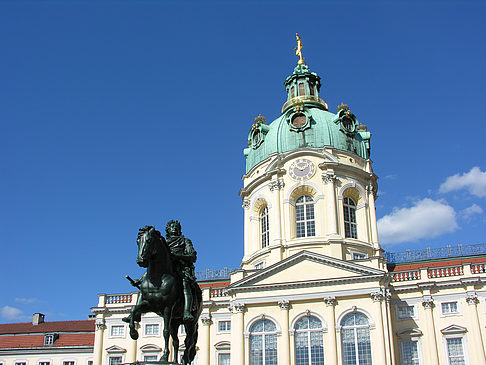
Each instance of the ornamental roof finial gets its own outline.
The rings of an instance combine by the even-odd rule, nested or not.
[[[298,65],[305,65],[305,62],[303,57],[302,52],[303,45],[300,37],[298,33],[296,33],[297,45],[297,47],[295,47],[296,52],[296,56],[300,57],[299,58]]]

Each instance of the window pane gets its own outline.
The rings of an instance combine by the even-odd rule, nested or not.
[[[295,349],[296,365],[309,365],[309,361],[308,340],[308,333],[306,332],[296,332],[295,335]]]
[[[218,365],[230,365],[230,354],[218,354]]]
[[[324,352],[323,339],[323,335],[321,331],[316,331],[318,332],[310,332],[311,357],[311,365],[324,365]]]
[[[450,338],[448,339],[447,340],[447,348],[450,365],[464,365],[465,363],[463,348],[462,343],[462,338]]]
[[[415,341],[412,341],[408,342],[402,342],[402,355],[403,365],[419,365],[418,347],[418,343]]]
[[[263,348],[262,335],[251,335],[250,338],[250,364],[253,365],[263,365]]]
[[[356,365],[357,363],[356,353],[355,338],[354,330],[350,329],[345,329],[341,331],[342,347],[343,365]]]

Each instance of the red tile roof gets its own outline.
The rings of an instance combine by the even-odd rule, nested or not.
[[[424,262],[401,264],[393,264],[389,265],[389,272],[395,272],[412,270],[422,268],[429,268],[450,266],[467,264],[470,263],[481,263],[486,262],[486,257],[479,257],[477,258],[452,259],[443,259],[439,261],[433,261],[435,262],[428,261]]]
[[[31,323],[22,323],[0,324],[0,335],[7,334],[18,334],[41,333],[48,333],[53,332],[57,333],[68,332],[95,332],[95,320],[80,320],[78,321],[68,321],[46,322],[35,325]]]
[[[52,345],[44,345],[44,335],[12,335],[0,336],[0,349],[15,348],[34,348],[67,347],[94,346],[94,333],[61,333],[58,339],[56,339]]]

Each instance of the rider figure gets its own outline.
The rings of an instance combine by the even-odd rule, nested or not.
[[[167,223],[166,230],[166,240],[170,250],[174,258],[177,273],[181,276],[183,282],[184,300],[184,308],[183,321],[189,321],[194,319],[191,311],[193,300],[193,294],[192,287],[197,285],[194,269],[195,269],[194,264],[197,258],[197,254],[190,240],[182,235],[181,230],[181,224],[176,220],[172,220]]]

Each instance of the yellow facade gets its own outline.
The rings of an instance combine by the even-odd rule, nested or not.
[[[326,103],[317,96],[320,85],[319,77],[300,64],[285,82],[289,96],[280,117],[268,127],[261,116],[256,118],[249,136],[249,148],[245,150],[247,169],[240,194],[244,213],[244,254],[240,268],[218,287],[203,286],[203,311],[200,322],[196,363],[202,365],[304,365],[370,365],[451,365],[456,364],[485,365],[486,323],[485,255],[411,262],[388,267],[379,243],[375,205],[377,182],[369,155],[369,133],[361,127],[347,106],[341,105],[337,116],[328,112]],[[135,302],[135,294],[100,295],[100,303],[93,310],[97,317],[95,352],[96,365],[109,364],[110,357],[122,356],[125,363],[143,359],[148,349],[159,355],[163,339],[142,334],[138,341],[129,340],[126,325],[121,320]],[[303,135],[314,126],[320,123],[319,131],[329,132],[330,142],[322,147],[310,147],[306,144],[278,152],[259,153],[265,132],[274,147],[292,140],[295,147],[297,132]],[[142,329],[148,323],[158,323],[161,331],[162,321],[153,315],[146,315],[141,322]],[[112,326],[124,326],[123,336],[113,336]],[[285,135],[279,134],[282,128],[288,128]]]

